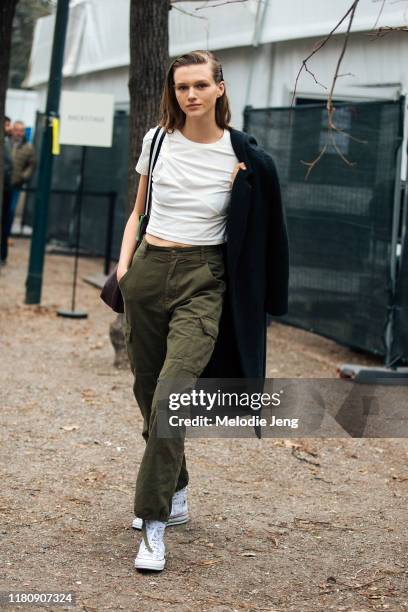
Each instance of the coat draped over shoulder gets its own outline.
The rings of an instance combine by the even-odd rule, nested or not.
[[[266,348],[267,314],[278,316],[286,314],[288,305],[289,251],[286,224],[277,171],[272,157],[257,145],[255,138],[241,131],[230,128],[232,146],[239,161],[245,163],[247,170],[239,170],[233,183],[226,227],[227,240],[223,248],[227,287],[217,340],[211,359],[201,376],[215,378],[264,378],[266,367]]]

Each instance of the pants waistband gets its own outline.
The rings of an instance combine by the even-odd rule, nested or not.
[[[139,248],[145,252],[153,251],[171,255],[176,254],[188,254],[206,256],[215,254],[219,253],[220,255],[222,252],[222,244],[216,245],[194,245],[187,247],[180,247],[160,246],[151,244],[147,242],[145,236],[143,236],[142,241]]]

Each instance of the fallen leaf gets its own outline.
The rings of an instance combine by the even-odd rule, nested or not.
[[[79,426],[77,425],[66,425],[68,426],[63,426],[59,429],[61,429],[65,431],[72,431],[79,430]]]
[[[219,563],[223,560],[220,559],[214,559],[210,560],[206,560],[198,561],[197,564],[199,565],[203,565],[207,566]]]

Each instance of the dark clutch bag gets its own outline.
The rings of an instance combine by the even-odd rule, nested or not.
[[[108,277],[102,289],[100,296],[103,301],[116,313],[124,313],[124,303],[122,294],[117,279],[117,265],[112,273]],[[139,246],[145,233],[148,222],[148,215],[142,214],[139,218],[139,222],[137,234],[136,251]]]
[[[124,313],[124,304],[122,295],[119,286],[116,273],[117,271],[117,265],[114,270],[108,277],[102,289],[100,296],[103,301],[116,313]]]

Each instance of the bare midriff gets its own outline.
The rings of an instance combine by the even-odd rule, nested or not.
[[[180,247],[189,247],[193,245],[181,243],[169,241],[147,233],[145,235],[146,241],[150,244],[157,246],[163,246],[175,248]]]

